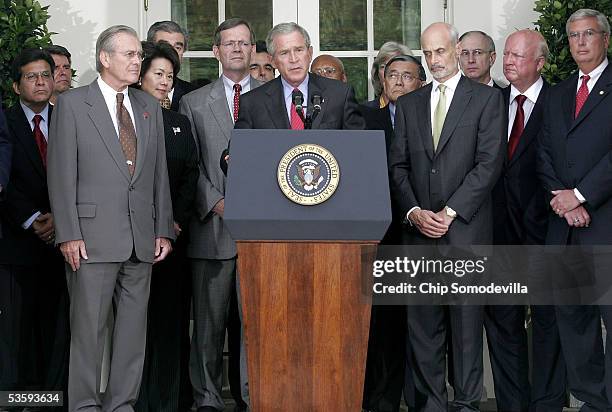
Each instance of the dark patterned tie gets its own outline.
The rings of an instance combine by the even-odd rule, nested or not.
[[[33,119],[34,125],[33,132],[36,143],[40,153],[42,162],[45,169],[46,169],[47,142],[42,131],[40,127],[40,123],[42,119],[42,115],[36,114]]]
[[[577,93],[576,98],[575,118],[577,118],[579,113],[582,108],[588,97],[589,92],[588,88],[587,83],[590,79],[590,75],[582,75],[582,83]]]
[[[117,93],[116,97],[117,101],[117,117],[119,133],[119,138],[122,149],[126,159],[126,163],[131,176],[134,174],[136,159],[136,135],[133,123],[129,113],[123,104],[124,97],[124,93]]]
[[[161,107],[170,110],[171,108],[171,101],[169,97],[166,97],[161,100],[160,99],[160,103]]]
[[[508,159],[512,159],[512,157],[519,143],[522,134],[524,130],[524,118],[525,120],[523,105],[527,97],[523,95],[519,95],[514,98],[517,104],[517,108],[516,113],[508,142]]]
[[[239,108],[239,103],[241,91],[242,88],[240,84],[234,84],[233,89],[234,89],[233,108],[233,117],[234,123],[236,122],[238,118]]]

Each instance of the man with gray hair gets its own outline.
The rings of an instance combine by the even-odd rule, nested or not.
[[[461,47],[460,60],[460,66],[465,76],[477,82],[502,89],[492,79],[490,71],[496,60],[496,54],[494,41],[489,35],[481,31],[468,31],[461,36],[459,40]]]
[[[314,129],[324,128],[331,129],[365,129],[365,123],[356,103],[353,88],[344,83],[326,78],[309,72],[313,51],[308,34],[305,29],[295,23],[280,23],[271,29],[266,40],[268,50],[272,56],[273,66],[278,69],[280,76],[248,94],[242,99],[236,128],[257,129],[293,129],[300,130],[310,126]],[[304,104],[303,112],[299,114],[293,102],[293,95],[301,95]],[[321,109],[318,116],[312,118],[313,108],[312,100],[316,95],[320,100]],[[312,119],[312,125],[307,124],[308,118]]]
[[[152,264],[163,260],[171,250],[170,240],[175,238],[166,160],[163,119],[159,102],[145,92],[127,87],[138,80],[142,58],[142,48],[136,32],[128,26],[112,26],[101,33],[96,42],[96,67],[101,76],[89,85],[65,92],[59,96],[52,115],[47,157],[48,184],[51,208],[55,221],[55,242],[64,256],[69,283],[71,314],[71,337],[68,392],[69,410],[132,411],[137,398],[144,364],[147,312]],[[108,384],[103,398],[99,393],[105,327],[112,310],[116,316],[112,332],[112,352]]]
[[[566,300],[555,307],[563,353],[566,359],[569,391],[584,403],[581,411],[606,411],[612,409],[612,338],[609,333],[612,329],[612,310],[610,294],[610,247],[612,240],[610,225],[612,218],[612,122],[612,70],[607,56],[610,38],[610,26],[607,16],[597,10],[579,9],[570,16],[565,26],[571,54],[579,70],[568,78],[550,89],[544,117],[537,171],[549,199],[547,244],[559,246],[563,251],[560,255],[557,276],[567,274],[573,283],[582,286],[580,280],[593,286],[599,299],[590,301],[589,306],[568,305]],[[602,342],[602,319],[606,329],[605,350]],[[572,294],[580,296],[581,289],[572,288]],[[589,252],[594,246],[600,253]]]
[[[433,23],[421,35],[423,54],[433,78],[433,82],[397,99],[395,122],[395,135],[389,154],[392,200],[396,206],[397,213],[412,224],[403,230],[402,239],[406,244],[427,245],[491,245],[493,238],[491,191],[500,174],[506,142],[502,138],[506,125],[506,117],[501,92],[491,87],[474,82],[461,75],[458,64],[460,50],[456,28],[446,23]],[[408,343],[414,355],[413,374],[415,385],[415,411],[478,411],[482,392],[483,370],[482,360],[483,306],[456,305],[447,307],[439,306],[411,306],[407,311]],[[445,380],[447,344],[446,337],[452,333],[452,371],[455,396],[449,406]]]
[[[182,64],[184,52],[188,49],[188,37],[185,31],[180,25],[173,21],[160,21],[151,25],[147,33],[147,41],[158,42],[163,41],[169,43],[176,51],[179,56],[179,59]],[[168,94],[168,99],[170,99],[170,109],[178,112],[180,101],[182,96],[196,89],[197,87],[186,81],[176,77],[174,80],[172,89]]]

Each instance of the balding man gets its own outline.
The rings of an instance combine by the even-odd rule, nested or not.
[[[492,67],[496,60],[496,54],[494,41],[489,35],[481,31],[468,31],[459,38],[461,48],[460,61],[460,66],[465,76],[477,82],[501,89],[493,80],[490,72]]]
[[[494,244],[499,245],[525,245],[544,244],[547,225],[545,197],[539,181],[532,179],[536,173],[537,155],[537,139],[542,127],[542,119],[549,85],[539,76],[548,56],[548,48],[545,40],[539,32],[532,30],[521,30],[511,34],[506,40],[503,55],[503,71],[511,85],[502,90],[508,114],[507,132],[508,146],[501,176],[494,189]],[[520,411],[529,409],[538,410],[561,410],[565,402],[565,365],[561,350],[554,310],[551,306],[531,306],[533,369],[530,392],[527,334],[525,328],[525,306],[494,305],[486,307],[485,322],[493,373],[497,408],[501,411]]]
[[[425,59],[433,78],[432,83],[398,99],[395,122],[395,138],[391,146],[389,157],[392,190],[391,195],[399,211],[412,225],[404,230],[402,237],[407,244],[430,245],[456,245],[491,244],[493,239],[491,191],[500,174],[506,142],[502,138],[507,124],[501,92],[493,88],[471,81],[460,74],[458,64],[460,50],[457,30],[447,23],[433,23],[422,33],[421,42]],[[414,354],[413,374],[416,390],[415,411],[438,411],[447,410],[463,411],[478,410],[481,397],[483,376],[482,353],[483,307],[479,306],[411,306],[407,312],[409,344]],[[446,386],[446,337],[452,333],[454,398],[449,407]]]
[[[347,77],[345,71],[344,66],[341,60],[334,56],[327,54],[323,54],[314,59],[311,65],[311,72],[319,75],[325,77],[332,79],[339,80],[345,83],[347,82]]]

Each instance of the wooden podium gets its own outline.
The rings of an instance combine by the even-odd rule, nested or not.
[[[391,220],[384,139],[382,132],[344,131],[234,130],[232,138],[232,157],[225,197],[225,222],[238,246],[238,270],[248,362],[250,404],[252,412],[357,412],[361,410],[371,306],[366,295],[368,278],[361,275],[372,266],[378,241],[384,234]],[[304,206],[292,202],[281,192],[275,179],[279,159],[292,147],[303,142],[325,145],[338,160],[342,176],[338,189],[327,202],[314,206]],[[370,163],[364,170],[362,153],[369,153]],[[255,186],[250,179],[254,173],[269,179],[259,178]]]

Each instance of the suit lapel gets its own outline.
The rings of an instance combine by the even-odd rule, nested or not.
[[[25,151],[32,163],[37,173],[44,179],[46,179],[46,173],[42,162],[41,155],[35,140],[32,129],[24,112],[20,104],[16,103],[15,109],[7,113],[8,124],[15,124],[14,130],[17,135],[19,143],[23,146]],[[49,110],[47,122],[50,119],[51,109]]]
[[[415,109],[417,114],[417,119],[421,119],[424,123],[424,127],[420,127],[418,128],[421,134],[421,138],[426,152],[431,161],[434,157],[433,139],[431,119],[430,104],[431,99],[432,83],[430,83],[422,88],[416,93],[420,93],[420,102]]]
[[[447,114],[445,119],[440,138],[436,152],[437,153],[441,152],[446,144],[447,144],[455,129],[465,110],[469,105],[472,92],[472,88],[467,79],[462,75],[454,94]]]
[[[577,90],[576,88],[577,80],[577,74],[571,76],[571,81],[569,81],[566,88],[564,92],[564,96],[562,100],[562,106],[563,114],[562,118],[566,125],[566,129],[569,130],[572,125],[574,121],[575,103],[576,94]]]
[[[132,181],[129,173],[123,152],[112,119],[105,101],[96,80],[89,85],[88,95],[85,104],[89,104],[90,108],[88,114],[99,134],[120,171],[128,181]]]
[[[148,107],[146,101],[140,99],[135,90],[128,94],[129,95],[133,113],[137,137],[137,143],[136,164],[134,174],[131,180],[135,180],[139,175],[143,168],[145,162],[146,152],[150,136],[151,111],[157,111],[157,107]]]
[[[609,63],[608,65],[601,75],[589,94],[587,99],[578,116],[573,123],[568,132],[570,132],[586,118],[594,108],[598,106],[612,91],[612,71],[611,66]]]
[[[317,80],[316,76],[312,74],[309,74],[308,95],[307,97],[309,101],[306,102],[307,108],[307,115],[312,116],[313,107],[312,106],[312,96],[317,95],[321,96],[323,98],[325,90]],[[321,103],[321,110],[317,116],[314,120],[312,124],[312,129],[318,129],[324,116],[326,105],[323,100]]]
[[[283,87],[282,87],[280,76],[275,79],[270,81],[272,83],[266,92],[267,97],[267,102],[264,103],[268,112],[269,117],[272,121],[276,129],[290,129],[290,122],[288,117],[285,103]]]
[[[231,130],[233,129],[233,124],[227,101],[222,78],[218,78],[213,85],[210,92],[208,104],[213,115],[223,133],[226,142],[229,142]]]

